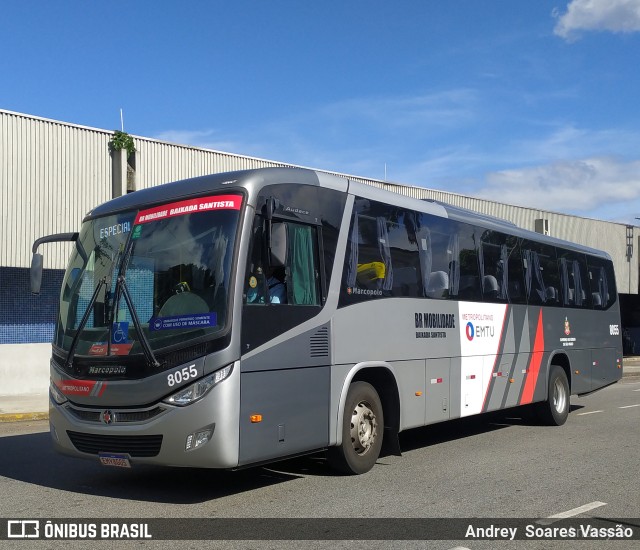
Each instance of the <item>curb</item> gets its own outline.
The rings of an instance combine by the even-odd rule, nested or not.
[[[0,423],[20,421],[29,421],[44,420],[48,420],[49,416],[49,412],[28,412],[24,413],[4,413],[0,414]]]

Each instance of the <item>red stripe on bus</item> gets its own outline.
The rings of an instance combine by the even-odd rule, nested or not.
[[[89,396],[93,390],[98,381],[87,380],[67,379],[57,380],[54,382],[58,388],[64,395],[77,396]],[[99,398],[105,391],[107,383],[105,382],[99,386],[98,394]]]
[[[526,376],[525,383],[520,403],[522,405],[531,403],[539,374],[544,348],[544,329],[542,317],[542,308],[539,315],[534,343],[529,365]]]

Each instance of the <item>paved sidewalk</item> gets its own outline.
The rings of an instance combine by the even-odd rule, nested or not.
[[[7,396],[0,395],[0,422],[5,422],[27,420],[39,420],[48,418],[48,395],[34,394],[29,395]],[[634,357],[625,357],[623,366],[624,372],[624,379],[631,378],[637,378],[640,382],[640,356]]]
[[[0,395],[0,422],[24,420],[31,420],[48,419],[48,394],[30,394],[28,395],[20,395],[4,396]]]

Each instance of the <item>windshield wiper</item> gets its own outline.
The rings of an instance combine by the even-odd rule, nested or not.
[[[118,310],[121,295],[123,295],[136,329],[141,347],[149,365],[155,368],[162,366],[155,356],[152,350],[147,337],[144,333],[126,282],[124,274],[126,272],[133,248],[134,242],[130,235],[124,248],[121,248],[116,259],[115,265],[119,266],[114,295],[113,308],[111,315],[112,317],[109,332],[109,338],[107,354],[110,355],[111,351],[112,332],[116,313]]]
[[[80,335],[88,321],[93,307],[97,299],[99,292],[104,284],[106,286],[106,277],[103,277],[98,283],[89,302],[84,314],[76,330],[76,332],[72,340],[64,366],[67,370],[71,365],[79,339]]]
[[[120,290],[129,309],[133,322],[137,332],[140,343],[146,358],[150,365],[156,368],[160,367],[160,364],[154,354],[147,338],[143,331],[142,325],[140,322],[126,283],[125,277],[121,275],[117,278],[116,296],[118,296],[118,289]]]

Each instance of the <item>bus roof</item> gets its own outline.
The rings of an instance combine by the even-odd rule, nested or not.
[[[223,190],[228,191],[235,189],[259,190],[263,186],[276,183],[296,183],[334,188],[346,192],[348,183],[346,179],[328,174],[319,173],[312,170],[295,168],[262,168],[256,169],[228,172],[201,176],[158,185],[121,196],[103,203],[89,212],[84,219],[89,219],[150,206],[157,204]]]
[[[384,189],[351,180],[340,176],[308,169],[287,167],[277,168],[270,167],[213,174],[176,181],[147,188],[115,198],[96,207],[85,216],[85,220],[135,209],[144,208],[157,204],[223,190],[228,191],[246,189],[255,200],[260,189],[266,185],[281,183],[296,183],[330,188],[401,207],[480,226],[484,228],[503,232],[526,239],[552,245],[558,245],[574,251],[610,258],[607,253],[587,246],[544,235],[522,228],[507,220],[431,199],[417,199]]]

